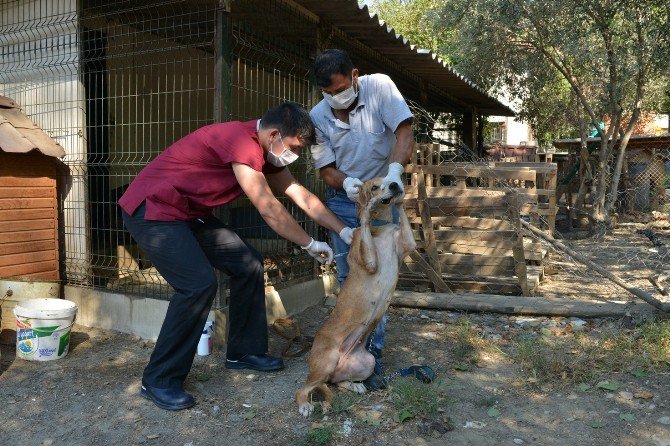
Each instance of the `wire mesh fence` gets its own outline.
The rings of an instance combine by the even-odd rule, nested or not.
[[[60,190],[60,208],[63,227],[62,250],[68,253],[68,261],[61,276],[67,275],[73,283],[86,281],[88,260],[87,213],[81,206],[86,194],[86,167],[79,160],[85,156],[85,137],[84,132],[85,112],[83,102],[85,95],[79,79],[79,39],[76,1],[70,0],[38,1],[2,0],[0,4],[0,94],[14,99],[31,118],[66,150],[63,172],[71,171]]]
[[[122,224],[116,203],[138,171],[173,142],[200,127],[217,121],[258,119],[269,108],[289,99],[311,108],[321,97],[311,75],[311,63],[319,48],[338,47],[347,50],[362,74],[377,72],[382,64],[403,92],[417,82],[404,74],[401,68],[336,29],[322,30],[316,17],[292,3],[278,0],[233,1],[232,13],[225,13],[225,2],[97,0],[0,0],[0,94],[14,98],[28,114],[66,149],[61,179],[63,275],[67,283],[163,298],[171,296],[170,288],[134,245]],[[593,272],[524,229],[528,223],[561,239],[571,236],[572,220],[564,218],[576,204],[575,178],[581,177],[577,155],[555,164],[491,159],[462,144],[460,116],[427,111],[410,100],[415,117],[414,130],[419,145],[408,170],[407,207],[420,248],[405,264],[398,286],[407,289],[519,294],[578,294],[620,296],[621,290],[601,280],[595,290]],[[309,279],[320,273],[314,262],[299,249],[275,235],[245,198],[217,210],[216,214],[258,248],[266,259],[267,284],[284,284]],[[621,185],[621,211],[658,211],[661,226],[669,205],[670,144],[629,152]],[[664,232],[650,232],[663,246],[647,247],[649,236],[636,233],[635,245],[621,241],[615,230],[598,238],[581,238],[570,245],[590,260],[609,256],[613,269],[625,275],[634,264],[635,275],[643,278],[667,270],[668,258]],[[322,197],[324,188],[307,154],[290,168],[302,184]],[[312,236],[322,240],[327,236],[284,198],[279,198]],[[225,277],[221,277],[222,294],[226,294]]]
[[[0,4],[1,28],[0,94],[12,97],[23,106],[23,110],[67,150],[60,176],[62,221],[64,240],[61,256],[65,283],[162,298],[171,296],[171,288],[144,257],[125,230],[116,202],[139,171],[172,143],[200,127],[217,121],[259,119],[268,109],[286,100],[313,106],[314,86],[310,79],[310,65],[315,53],[315,20],[305,20],[304,14],[281,1],[255,1],[235,2],[234,14],[226,11],[226,2],[171,0],[160,1],[38,0],[28,2],[3,0]],[[216,211],[217,215],[259,249],[266,259],[267,284],[284,284],[314,278],[320,272],[313,260],[301,250],[279,238],[264,222],[246,199],[241,199]],[[313,172],[309,159],[303,158],[290,167],[300,182],[318,193],[324,188]],[[311,38],[277,32],[271,20],[249,22],[261,9],[293,30],[303,29]],[[280,200],[313,237],[322,239],[326,236],[281,196]],[[226,277],[221,277],[221,295],[226,295]]]

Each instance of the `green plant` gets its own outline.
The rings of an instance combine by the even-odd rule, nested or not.
[[[357,394],[349,391],[339,392],[335,393],[329,412],[331,414],[335,416],[348,413],[351,409],[356,404],[363,399],[363,396]]]
[[[658,322],[648,323],[640,327],[640,335],[637,339],[637,343],[643,357],[649,365],[661,365],[670,366],[670,319]]]
[[[459,318],[456,330],[456,340],[453,351],[456,362],[462,363],[467,362],[477,362],[473,357],[477,351],[472,332],[470,319],[466,318]]]
[[[327,424],[317,428],[311,429],[300,439],[293,443],[296,446],[325,446],[331,444],[335,438],[335,430],[334,426],[330,424]]]
[[[428,385],[415,380],[400,380],[395,384],[391,390],[391,400],[397,412],[396,420],[399,422],[418,416],[418,415],[431,416],[435,415],[440,404],[441,398],[438,390],[432,385]]]

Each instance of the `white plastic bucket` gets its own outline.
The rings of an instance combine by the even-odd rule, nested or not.
[[[23,301],[17,304],[13,310],[17,323],[17,332],[16,355],[23,359],[37,361],[46,361],[58,359],[63,357],[68,353],[71,328],[76,317],[77,307],[75,303],[67,300],[47,298],[40,298]]]

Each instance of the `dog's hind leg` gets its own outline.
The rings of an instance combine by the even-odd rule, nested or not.
[[[327,383],[325,383],[319,386],[318,385],[318,390],[323,394],[324,400],[322,403],[322,408],[324,413],[328,412],[331,406],[332,401],[334,396]]]
[[[316,389],[322,390],[326,402],[327,407],[332,399],[332,394],[326,384],[330,379],[333,372],[336,368],[339,360],[339,354],[337,350],[332,349],[328,350],[324,350],[320,348],[318,335],[311,353],[309,363],[311,371],[304,386],[296,393],[296,401],[298,405],[300,414],[306,417],[313,413],[314,407],[310,401],[310,394]]]
[[[314,408],[310,401],[310,395],[314,390],[318,388],[321,390],[326,386],[326,399],[329,395],[332,401],[332,394],[322,378],[315,379],[310,375],[307,382],[296,394],[296,401],[298,405],[300,414],[307,417],[313,412]]]

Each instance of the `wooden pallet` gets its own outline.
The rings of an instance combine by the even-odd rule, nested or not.
[[[553,217],[555,213],[555,165],[545,164],[536,167],[533,163],[505,163],[501,166],[494,163],[450,163],[441,165],[410,165],[405,169],[412,177],[406,189],[405,207],[417,242],[417,251],[407,259],[402,267],[398,287],[405,289],[433,289],[441,292],[458,290],[502,294],[533,295],[544,276],[542,263],[548,252],[539,242],[522,236],[520,218],[526,216],[537,223],[542,216],[548,232],[553,231]],[[443,186],[444,178],[450,178],[451,186]],[[424,154],[422,160],[431,159]]]

